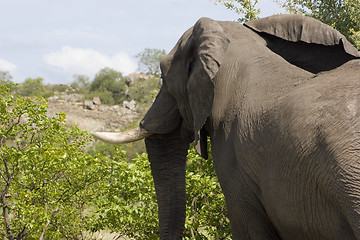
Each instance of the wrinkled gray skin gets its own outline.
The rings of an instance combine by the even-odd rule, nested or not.
[[[204,17],[182,36],[174,48],[161,62],[163,85],[153,105],[140,123],[141,127],[155,134],[145,139],[156,188],[158,202],[161,239],[181,239],[184,226],[185,210],[185,172],[186,156],[189,145],[194,140],[198,143],[202,156],[206,157],[206,137],[210,135],[214,165],[218,178],[225,196],[230,219],[233,239],[250,240],[343,240],[360,239],[360,118],[359,114],[360,100],[360,60],[353,60],[360,55],[342,35],[328,26],[310,18],[291,15],[280,15],[254,21],[243,25],[232,22],[218,22]]]

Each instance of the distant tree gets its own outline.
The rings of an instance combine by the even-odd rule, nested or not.
[[[113,69],[107,67],[102,69],[98,72],[93,80],[90,85],[90,94],[95,94],[96,93],[103,103],[108,104],[118,104],[125,100],[126,96],[126,84],[121,73]]]
[[[75,89],[80,92],[85,92],[89,91],[90,85],[91,84],[90,79],[87,75],[81,74],[77,74],[73,75],[74,80],[71,84],[71,87]]]
[[[242,15],[242,17],[238,18],[237,21],[242,23],[243,22],[250,21],[258,18],[260,13],[260,9],[256,8],[256,4],[258,3],[258,0],[215,0],[215,3],[219,3],[225,6],[227,9],[231,10],[240,15]]]
[[[136,58],[138,58],[139,71],[147,74],[151,74],[158,75],[160,74],[160,64],[159,64],[162,59],[166,54],[165,50],[149,48],[145,48],[144,50],[136,55]]]
[[[28,78],[22,83],[19,86],[17,93],[22,96],[30,96],[45,97],[49,97],[53,95],[53,92],[47,89],[44,83],[42,78],[38,77],[39,78]]]
[[[4,84],[9,83],[11,82],[13,78],[11,74],[7,71],[0,71],[0,84]]]

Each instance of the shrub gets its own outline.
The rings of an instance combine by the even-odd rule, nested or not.
[[[158,216],[155,192],[148,159],[146,154],[138,155],[131,163],[124,161],[127,153],[116,145],[117,154],[107,160],[112,163],[112,178],[109,178],[109,183],[98,192],[101,197],[97,200],[96,207],[96,218],[92,219],[92,231],[95,232],[101,230],[109,229],[113,232],[118,232],[120,237],[128,237],[138,239],[159,239],[158,226]],[[197,154],[193,146],[189,151],[188,157],[187,174],[187,216],[185,226],[184,239],[230,239],[230,228],[225,205],[225,201],[215,174],[212,164],[211,157],[205,161]]]
[[[96,192],[95,187],[101,187],[101,183],[108,175],[107,168],[102,163],[101,159],[84,153],[84,149],[91,139],[89,135],[75,126],[66,126],[65,121],[65,113],[60,113],[51,119],[46,116],[47,104],[43,98],[18,97],[11,94],[13,84],[0,85],[0,163],[0,203],[2,207],[0,234],[3,238],[12,239],[43,239],[46,235],[46,239],[77,239],[81,237],[83,230],[87,228],[84,214],[84,210],[89,207]]]
[[[125,99],[126,95],[126,84],[121,73],[113,69],[109,68],[103,68],[98,72],[93,80],[90,85],[90,94],[96,93],[100,98],[103,103],[108,104],[120,104]]]
[[[17,90],[17,93],[22,96],[42,97],[47,98],[54,95],[53,91],[47,89],[43,82],[43,79],[41,78],[34,78],[36,79],[31,78],[27,78],[24,82],[20,84]]]

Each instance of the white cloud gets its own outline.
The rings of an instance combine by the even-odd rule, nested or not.
[[[3,59],[0,59],[0,71],[7,71],[11,72],[15,70],[16,69],[16,65]]]
[[[121,72],[126,75],[136,70],[137,66],[133,61],[127,54],[123,53],[118,53],[112,56],[108,56],[89,48],[75,48],[68,46],[63,46],[61,50],[44,55],[43,59],[46,64],[56,67],[60,69],[66,73],[73,74],[86,74],[91,76],[98,72],[102,68],[109,67]]]

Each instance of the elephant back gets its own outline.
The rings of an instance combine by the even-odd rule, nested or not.
[[[274,52],[280,55],[291,63],[313,73],[316,73],[333,69],[352,59],[360,57],[360,55],[356,48],[339,32],[331,27],[313,18],[300,15],[285,14],[281,14],[259,19],[257,19],[243,24],[257,33],[267,41],[267,46]]]

